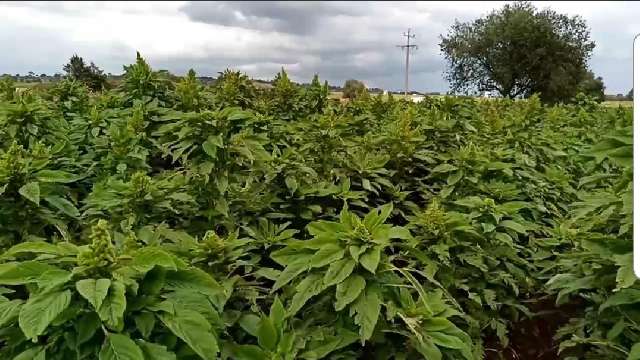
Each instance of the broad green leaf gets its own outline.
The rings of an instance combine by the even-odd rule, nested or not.
[[[429,339],[417,339],[415,340],[411,339],[419,353],[424,356],[425,359],[432,360],[442,360],[442,354],[439,348]]]
[[[340,283],[350,275],[355,267],[356,263],[353,259],[349,258],[345,258],[347,259],[342,259],[335,262],[331,263],[324,277],[323,281],[326,287]]]
[[[631,348],[628,355],[627,360],[640,360],[640,342],[636,343],[631,347]]]
[[[631,287],[638,279],[635,274],[633,268],[633,252],[625,255],[614,256],[616,263],[619,267],[616,277],[617,288],[619,289]]]
[[[291,176],[287,176],[285,179],[285,184],[292,194],[298,189],[298,183],[295,177]]]
[[[345,250],[341,247],[337,245],[330,244],[323,247],[312,257],[310,262],[310,266],[316,268],[325,266],[334,262],[341,259],[344,255]]]
[[[459,168],[455,166],[447,163],[443,163],[435,167],[430,171],[433,173],[444,173],[453,171],[458,169]]]
[[[89,303],[93,305],[94,309],[98,310],[101,306],[104,299],[106,298],[111,282],[109,279],[84,279],[76,282],[76,289]]]
[[[601,312],[608,308],[616,306],[626,305],[640,303],[640,290],[636,289],[629,288],[627,289],[623,289],[611,296],[600,306],[599,311]]]
[[[137,328],[143,336],[143,337],[148,338],[152,331],[155,326],[156,318],[153,313],[147,312],[143,312],[143,313],[136,315],[134,319]]]
[[[336,286],[336,297],[335,308],[337,312],[343,309],[348,305],[358,298],[358,297],[364,289],[366,285],[365,279],[361,276],[356,274],[353,274]]]
[[[42,170],[35,174],[35,175],[38,180],[42,182],[63,183],[69,183],[77,181],[83,177],[71,173],[59,170]]]
[[[278,278],[273,286],[271,290],[272,293],[279,289],[287,284],[297,276],[309,268],[309,261],[306,259],[302,259],[288,265],[280,274]]]
[[[389,237],[393,239],[403,239],[407,240],[408,239],[412,239],[412,236],[409,230],[405,228],[400,226],[395,226],[397,227],[392,227],[389,232]]]
[[[273,303],[271,307],[269,316],[277,330],[281,332],[286,316],[286,311],[283,305],[278,296],[276,296]]]
[[[137,346],[135,342],[125,335],[119,334],[108,334],[99,354],[99,360],[145,360],[141,349]]]
[[[137,343],[142,351],[145,360],[176,360],[177,358],[175,354],[171,352],[164,346],[159,344],[148,342],[142,340],[138,340]]]
[[[504,220],[499,223],[499,226],[501,226],[514,231],[521,234],[526,234],[527,232],[527,228],[520,224],[512,220]]]
[[[363,291],[355,302],[350,306],[350,313],[355,313],[354,320],[359,327],[359,333],[362,344],[372,336],[380,314],[381,306],[381,302],[377,290],[371,287],[368,287]]]
[[[440,332],[430,332],[429,336],[435,344],[443,347],[460,350],[466,347],[462,340],[455,336]]]
[[[27,349],[12,359],[15,360],[46,360],[46,351],[44,347],[42,346],[38,346]]]
[[[79,217],[80,213],[74,204],[67,200],[61,197],[57,196],[48,196],[44,198],[48,203],[65,214],[71,217]]]
[[[131,266],[141,272],[147,272],[155,266],[159,266],[174,271],[185,265],[182,261],[178,259],[173,255],[164,250],[157,247],[145,247],[132,254],[133,260]]]
[[[63,243],[53,244],[47,242],[41,241],[29,241],[22,243],[18,244],[12,247],[3,254],[4,257],[8,257],[24,253],[44,254],[59,255],[73,255],[77,253],[77,248],[74,252],[75,245],[67,243]],[[68,249],[67,245],[72,247]],[[59,245],[64,244],[64,247]]]
[[[209,139],[203,143],[202,147],[206,154],[210,156],[211,158],[215,159],[217,158],[217,154],[218,148],[215,143],[211,141]]]
[[[37,282],[40,277],[45,273],[50,271],[59,270],[59,268],[37,261],[23,261],[25,262],[0,264],[0,285],[21,285],[29,283]]]
[[[304,305],[310,298],[318,294],[325,289],[322,279],[323,276],[320,274],[310,274],[304,279],[296,286],[296,292],[292,299],[288,312],[288,315],[291,316],[295,315]]]
[[[377,268],[380,261],[381,251],[380,247],[375,247],[368,250],[362,255],[360,256],[359,261],[362,266],[369,271],[374,274],[375,274]]]
[[[66,283],[72,279],[72,273],[64,270],[58,269],[54,270],[51,270],[44,273],[35,281],[38,286],[40,291],[45,291],[57,287]]]
[[[262,317],[258,325],[258,342],[261,347],[270,351],[274,351],[276,348],[278,340],[278,333],[276,328],[272,321],[269,317]]]
[[[261,319],[260,317],[254,314],[245,314],[240,317],[238,323],[241,328],[251,335],[257,338],[258,337],[259,327]]]
[[[19,315],[21,306],[22,306],[23,302],[22,300],[16,300],[12,300],[8,301],[0,302],[0,328],[3,328],[13,322],[17,320]]]
[[[67,290],[63,291],[51,291],[33,296],[21,307],[19,315],[19,324],[20,328],[28,339],[35,339],[44,333],[49,324],[69,306],[71,299],[71,292]]]
[[[186,270],[181,270],[174,272],[168,272],[165,279],[166,283],[164,288],[167,290],[176,290],[195,291],[207,296],[214,306],[220,311],[222,310],[230,294],[230,293],[209,274],[197,268],[190,268]]]
[[[269,355],[257,346],[253,345],[240,345],[238,346],[233,346],[232,350],[232,359],[237,360],[269,360]]]
[[[97,311],[101,319],[107,326],[109,328],[115,331],[121,331],[124,325],[123,318],[127,303],[126,301],[125,288],[124,284],[118,281],[111,282],[107,296],[102,302],[101,306]]]
[[[76,344],[80,345],[86,342],[92,338],[95,334],[97,330],[101,328],[102,324],[100,319],[98,315],[94,312],[88,312],[80,317],[74,325],[77,330],[77,335]]]
[[[219,350],[217,338],[211,331],[210,325],[204,317],[197,312],[186,309],[177,310],[175,315],[166,313],[160,315],[160,319],[171,332],[182,340],[197,354],[204,360],[214,360],[218,358],[217,354]]]
[[[24,185],[18,190],[19,194],[37,205],[39,205],[40,197],[40,188],[38,182],[31,182]]]

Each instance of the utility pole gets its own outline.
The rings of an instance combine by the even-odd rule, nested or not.
[[[411,34],[411,29],[409,28],[407,32],[402,35],[407,38],[406,45],[396,45],[405,51],[406,51],[405,70],[405,98],[407,97],[409,89],[409,54],[411,49],[417,49],[417,45],[410,43],[411,39],[415,38],[415,34]]]

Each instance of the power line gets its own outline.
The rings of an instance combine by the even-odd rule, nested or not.
[[[402,35],[407,38],[406,45],[398,45],[396,46],[402,49],[406,52],[405,65],[405,98],[408,94],[409,88],[409,54],[411,49],[417,49],[417,45],[411,43],[411,39],[415,39],[415,34],[411,34],[411,29],[409,28],[407,32]]]

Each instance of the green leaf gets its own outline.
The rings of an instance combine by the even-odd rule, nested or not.
[[[208,140],[203,143],[202,147],[206,154],[215,159],[217,158],[217,151],[218,147],[216,146],[214,142],[213,142],[208,139]]]
[[[143,337],[148,338],[155,327],[156,319],[153,313],[148,312],[144,312],[135,316],[134,320],[137,328],[143,336]]]
[[[318,294],[325,289],[322,279],[323,276],[319,274],[310,274],[304,279],[296,286],[296,292],[292,299],[288,312],[288,316],[292,316],[296,314],[310,298]]]
[[[150,271],[153,267],[158,266],[170,270],[176,271],[178,267],[182,267],[186,265],[173,255],[162,249],[157,247],[145,247],[132,254],[133,260],[131,266],[137,270],[144,273]]]
[[[38,182],[31,182],[24,185],[18,190],[19,194],[37,205],[39,205],[40,197],[40,188]]]
[[[285,184],[292,194],[296,191],[298,187],[298,183],[295,177],[291,176],[287,176],[285,179]]]
[[[74,204],[67,200],[61,197],[57,196],[48,196],[44,198],[48,203],[65,214],[71,217],[79,217],[80,213]]]
[[[123,320],[124,312],[126,308],[126,304],[125,285],[118,281],[113,281],[110,286],[107,297],[103,301],[100,307],[97,311],[101,319],[107,326],[109,328],[115,331],[121,331],[124,325]]]
[[[258,342],[261,347],[268,350],[272,351],[276,350],[278,339],[278,334],[276,329],[272,321],[269,317],[263,317],[260,321],[258,327]]]
[[[616,263],[619,266],[616,277],[617,289],[627,288],[632,286],[638,279],[635,274],[633,268],[633,253],[627,253],[629,254],[614,256]]]
[[[76,282],[76,288],[80,295],[84,297],[89,303],[93,305],[94,309],[98,310],[101,306],[104,299],[106,298],[111,282],[109,279],[84,279]]]
[[[325,266],[331,263],[341,259],[344,255],[345,250],[339,246],[332,244],[323,246],[319,251],[317,251],[311,259],[309,263],[311,267],[316,268]]]
[[[58,170],[42,170],[35,174],[35,175],[38,180],[42,182],[63,183],[68,183],[75,182],[83,177],[67,172]]]
[[[271,290],[272,293],[279,289],[287,284],[297,276],[309,268],[309,261],[305,258],[290,264],[281,272],[272,289]]]
[[[499,223],[499,226],[501,226],[512,230],[516,232],[521,234],[525,234],[527,233],[527,229],[522,225],[512,220],[504,220]]]
[[[165,346],[159,344],[148,342],[142,340],[138,340],[137,343],[144,355],[144,360],[176,360],[177,358],[175,354],[167,350]]]
[[[375,274],[377,268],[380,261],[381,251],[380,247],[376,247],[366,251],[359,259],[360,264],[366,269],[372,273]]]
[[[137,346],[135,342],[125,335],[119,334],[108,334],[106,339],[99,354],[99,360],[145,360],[141,349]]]
[[[631,348],[628,355],[627,360],[640,360],[640,342],[636,343],[631,347]]]
[[[600,306],[599,311],[601,312],[608,308],[616,306],[626,305],[640,303],[640,290],[636,289],[629,288],[627,289],[623,289],[616,293],[610,297]]]
[[[27,349],[12,359],[15,360],[46,360],[46,351],[44,347],[42,346],[38,346]]]
[[[389,238],[394,239],[403,239],[407,240],[413,238],[409,230],[403,227],[399,226],[395,226],[390,229],[389,234]]]
[[[448,348],[455,349],[459,350],[465,348],[466,346],[461,339],[455,336],[447,334],[440,332],[430,332],[429,335],[434,343],[440,346]]]
[[[433,173],[444,173],[453,171],[458,169],[459,168],[455,166],[447,163],[444,163],[437,166],[430,171]]]
[[[37,261],[23,261],[25,262],[0,264],[0,285],[21,285],[29,283],[37,282],[40,277],[45,273],[50,271],[59,270],[59,268]]]
[[[324,277],[323,281],[326,287],[340,283],[350,275],[355,267],[356,263],[353,259],[349,258],[345,258],[347,259],[342,259],[335,262],[331,263]]]
[[[18,318],[23,301],[18,299],[14,300],[0,302],[0,329],[14,322]]]
[[[74,245],[67,243],[52,244],[44,241],[30,241],[18,244],[12,247],[3,254],[4,257],[8,257],[24,253],[44,254],[59,255],[73,255],[77,254],[77,250]]]
[[[271,307],[269,316],[277,330],[280,332],[282,330],[286,316],[286,312],[283,305],[278,296],[276,296],[273,303]]]
[[[361,275],[353,274],[342,282],[339,283],[336,288],[336,298],[335,307],[336,311],[340,311],[357,299],[366,286],[366,281]]]
[[[218,358],[217,354],[219,350],[217,338],[211,331],[210,325],[206,319],[197,312],[186,309],[176,309],[176,315],[165,313],[160,315],[160,319],[171,332],[182,340],[197,354],[203,359],[208,360],[214,360]]]
[[[423,355],[425,359],[434,360],[442,360],[442,354],[440,350],[431,340],[427,339],[419,339],[413,341],[418,352]]]
[[[57,287],[66,283],[72,279],[72,273],[64,270],[57,269],[43,273],[36,281],[40,291],[45,291]]]
[[[231,352],[232,350],[232,355],[231,359],[236,360],[268,360],[269,358],[266,352],[257,346],[253,345],[241,345],[237,346],[233,346]]]
[[[101,328],[102,324],[100,319],[98,315],[94,312],[87,312],[75,322],[74,326],[76,327],[77,331],[76,345],[80,345],[90,340],[95,334],[97,330]]]
[[[211,275],[197,268],[190,268],[187,270],[182,270],[174,272],[168,272],[165,279],[166,283],[164,288],[167,290],[177,290],[194,291],[206,295],[215,307],[221,312],[225,303],[230,295],[229,291],[215,280]]]
[[[36,340],[38,336],[42,335],[51,322],[69,306],[71,299],[71,292],[67,290],[63,291],[53,291],[40,294],[30,297],[29,299],[20,310],[19,317],[19,324],[20,328],[28,339]]]
[[[350,306],[350,313],[355,313],[354,321],[359,327],[359,333],[362,344],[372,336],[380,314],[381,306],[381,302],[377,290],[371,287],[367,287],[360,295],[356,301]]]
[[[245,314],[240,317],[241,318],[237,321],[241,328],[251,335],[257,338],[259,330],[259,326],[261,319],[260,317],[254,314]]]

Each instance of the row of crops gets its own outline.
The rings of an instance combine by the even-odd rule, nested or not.
[[[527,359],[530,353],[568,359],[640,359],[640,285],[632,273],[632,110],[601,107],[585,98],[572,105],[545,106],[535,98],[520,101],[453,98],[428,99],[418,104],[364,94],[345,104],[328,100],[328,89],[317,80],[302,89],[280,72],[272,89],[256,89],[246,76],[227,70],[212,87],[201,86],[192,72],[176,83],[138,57],[116,89],[91,94],[82,84],[66,79],[47,90],[17,91],[8,79],[0,84],[0,359],[91,359],[110,360],[229,359],[247,360],[330,359]],[[550,327],[549,343],[523,350],[515,345],[522,338],[543,338],[536,330]],[[522,327],[549,318],[563,319],[553,326]]]

